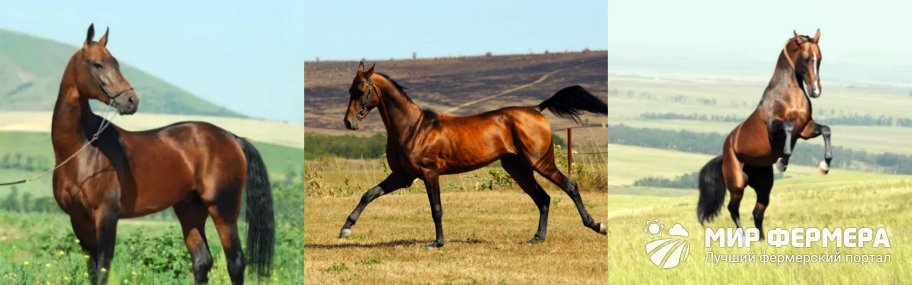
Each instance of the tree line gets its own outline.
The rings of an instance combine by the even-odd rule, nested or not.
[[[676,150],[678,151],[719,155],[726,135],[717,133],[705,133],[682,130],[677,131],[648,128],[639,128],[622,125],[610,125],[609,130],[609,143],[664,149]],[[833,145],[832,150],[834,158],[830,166],[839,168],[869,171],[875,171],[893,174],[912,174],[912,156],[893,153],[880,153],[874,154],[864,151],[851,149]],[[810,166],[815,166],[823,159],[824,149],[822,145],[814,145],[806,143],[799,143],[796,147],[790,160],[790,164]]]
[[[27,155],[20,152],[9,152],[2,155],[0,159],[0,169],[31,171],[44,171],[48,170],[52,167],[52,163],[50,159],[46,157],[37,155]]]
[[[819,116],[816,120],[824,124],[866,126],[884,126],[907,127],[912,127],[912,119],[899,117],[882,115],[878,116],[851,114],[853,115],[833,116]],[[739,123],[746,118],[741,116],[727,115],[687,114],[669,112],[667,113],[657,113],[649,112],[640,114],[641,119],[652,120],[686,120],[701,121],[724,122]]]

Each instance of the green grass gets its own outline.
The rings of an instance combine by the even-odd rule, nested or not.
[[[612,124],[623,124],[631,126],[678,130],[682,129],[700,132],[728,133],[738,124],[729,122],[710,122],[683,120],[641,120],[640,115],[646,113],[665,113],[670,112],[687,114],[698,113],[704,115],[730,115],[745,118],[754,110],[767,83],[724,83],[708,81],[692,82],[648,81],[625,79],[612,79],[609,83],[609,91],[617,89],[617,94],[609,95],[608,106],[624,106],[610,109],[609,120]],[[811,100],[818,119],[822,110],[828,114],[847,115],[853,114],[879,116],[892,116],[900,118],[912,118],[907,111],[912,108],[912,98],[906,92],[864,89],[825,85],[823,94],[820,98]],[[843,126],[830,124],[833,131],[833,144],[845,147],[877,153],[890,152],[905,154],[912,154],[912,128],[873,126]],[[716,106],[709,106],[697,103],[697,99],[716,99]],[[823,144],[820,138],[809,141],[802,141],[798,143]],[[685,102],[674,102],[675,96],[684,96],[689,100]],[[631,98],[627,96],[628,91],[633,91],[635,95]],[[828,124],[825,119],[819,121],[823,124]],[[640,96],[643,92],[649,96]]]
[[[766,212],[765,225],[766,229],[801,227],[886,227],[892,248],[839,249],[842,254],[891,254],[891,263],[861,265],[849,263],[827,264],[775,264],[724,263],[717,265],[704,262],[706,249],[703,245],[703,227],[696,222],[695,212],[697,191],[678,191],[681,195],[654,196],[652,191],[642,191],[637,195],[615,193],[613,189],[609,197],[609,284],[704,284],[707,279],[719,284],[739,283],[797,283],[818,284],[851,283],[861,280],[869,284],[901,284],[912,282],[912,259],[908,258],[912,251],[912,229],[909,225],[912,212],[908,206],[912,199],[912,177],[859,173],[843,173],[826,176],[805,176],[779,180],[772,192],[770,206]],[[668,227],[679,222],[691,234],[685,239],[690,245],[690,253],[687,260],[675,269],[660,269],[651,263],[644,252],[644,246],[650,239],[644,231],[646,221],[657,219]],[[819,254],[833,253],[833,248],[810,248],[774,247],[761,242],[748,249],[710,247],[717,254]],[[754,191],[747,189],[741,206],[742,220],[747,226],[754,226],[750,215],[755,199]],[[721,216],[705,226],[714,228],[734,226],[724,208]]]

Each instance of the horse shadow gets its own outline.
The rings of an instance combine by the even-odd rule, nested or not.
[[[357,248],[386,248],[402,246],[424,246],[434,241],[432,240],[404,239],[400,240],[380,242],[360,243],[346,243],[324,244],[309,244],[305,242],[304,249],[334,249]],[[462,244],[488,244],[491,242],[474,238],[466,238],[468,239],[447,240],[446,242],[449,244],[457,243]]]

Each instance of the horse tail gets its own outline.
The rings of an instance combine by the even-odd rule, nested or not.
[[[247,260],[252,266],[258,276],[270,276],[271,268],[274,250],[275,236],[275,227],[272,192],[266,167],[259,152],[250,142],[243,138],[237,138],[242,146],[247,162],[246,201],[246,220],[248,225],[247,234]]]
[[[698,203],[697,213],[699,222],[702,224],[715,218],[720,212],[725,196],[726,189],[724,183],[722,169],[722,156],[720,155],[712,159],[704,165],[700,172],[699,176],[698,185],[700,193]]]
[[[601,114],[608,114],[608,108],[606,103],[597,97],[587,91],[582,87],[578,85],[574,85],[560,90],[551,97],[541,103],[537,106],[541,112],[546,109],[558,116],[565,118],[572,119],[578,123],[581,122],[579,116],[581,111],[586,111]]]

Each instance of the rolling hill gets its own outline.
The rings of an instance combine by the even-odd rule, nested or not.
[[[579,84],[603,100],[607,100],[607,51],[602,51],[518,55],[457,57],[407,60],[364,61],[367,66],[376,63],[376,71],[386,74],[407,88],[408,95],[421,107],[455,115],[467,115],[507,106],[536,105],[564,87]],[[341,122],[349,97],[348,90],[358,65],[358,61],[320,61],[305,63],[305,127],[307,132],[337,133],[343,129]],[[368,131],[361,134],[382,131],[383,127],[378,115],[372,113],[362,124],[362,128]],[[545,113],[554,128],[572,126],[573,122],[569,120],[555,120],[551,113]],[[604,122],[605,116],[583,116],[594,122]]]
[[[57,96],[62,70],[78,47],[12,31],[0,29],[0,103],[0,110],[35,111],[43,111],[52,110]],[[240,114],[209,102],[163,80],[124,63],[121,69],[125,77],[129,78],[134,88],[141,94],[143,101],[142,111],[152,113],[185,114],[242,117]]]

